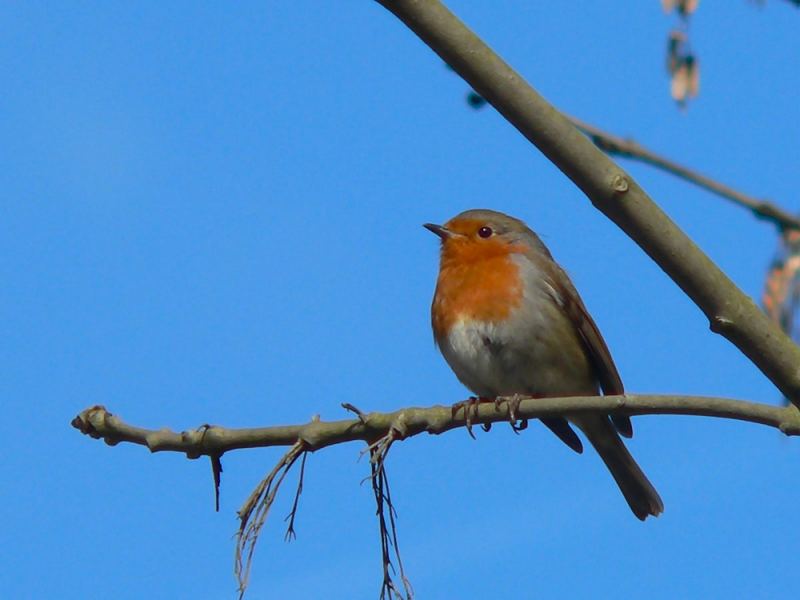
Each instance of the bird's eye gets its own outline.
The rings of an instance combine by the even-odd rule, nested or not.
[[[493,233],[492,229],[490,227],[484,226],[485,227],[481,227],[478,231],[478,235],[483,238],[489,238]]]

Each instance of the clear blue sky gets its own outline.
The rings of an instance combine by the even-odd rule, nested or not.
[[[7,598],[234,598],[233,541],[238,506],[282,452],[276,449],[236,452],[224,457],[221,513],[214,513],[209,464],[127,445],[110,448],[71,429],[68,421],[84,407],[100,402],[133,424],[181,429],[208,423],[248,426],[343,418],[343,400],[369,411],[452,402],[467,396],[432,344],[428,313],[437,267],[437,241],[420,223],[442,221],[465,208],[490,207],[521,217],[537,230],[572,276],[605,336],[629,391],[716,395],[769,402],[780,400],[772,385],[725,340],[710,333],[704,316],[645,255],[491,108],[473,112],[463,101],[468,87],[393,17],[371,1],[352,2],[5,3],[0,9],[0,189],[0,297],[3,406],[0,595]],[[633,517],[596,454],[574,455],[538,424],[518,437],[501,426],[473,441],[462,431],[400,443],[388,461],[399,518],[401,550],[418,598],[775,598],[788,596],[798,548],[798,443],[755,425],[687,417],[636,418],[632,451],[663,496],[667,512],[643,524]],[[653,2],[462,2],[450,5],[552,102],[571,114],[651,147],[745,191],[797,210],[800,69],[795,54],[800,13],[783,1],[702,3],[691,28],[702,69],[701,97],[684,113],[673,106],[663,65],[666,35],[673,21]],[[284,544],[282,520],[292,501],[287,487],[257,548],[250,599],[377,599],[381,562],[374,509],[357,443],[310,456],[295,544]],[[644,166],[625,163],[640,183],[746,292],[757,297],[776,242],[775,229],[727,203]]]

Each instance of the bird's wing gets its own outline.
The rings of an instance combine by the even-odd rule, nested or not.
[[[604,394],[609,395],[620,395],[624,393],[623,383],[607,346],[597,326],[587,310],[576,289],[564,271],[553,261],[551,267],[559,272],[549,282],[556,293],[556,301],[560,303],[575,327],[583,343]],[[619,433],[625,437],[631,437],[633,432],[630,420],[627,416],[611,415],[612,420]]]

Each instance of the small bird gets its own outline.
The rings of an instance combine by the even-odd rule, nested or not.
[[[543,397],[581,396],[624,393],[622,382],[605,342],[568,276],[555,261],[541,239],[520,220],[496,211],[477,209],[461,213],[443,225],[425,224],[426,228],[441,238],[440,269],[431,311],[434,339],[445,359],[460,381],[481,399],[524,396]],[[632,426],[628,416],[587,414],[541,420],[575,452],[582,452],[582,443],[570,426],[569,421],[581,429],[607,466],[636,517],[643,521],[649,515],[658,516],[663,510],[663,502],[621,440],[620,435],[632,437]]]

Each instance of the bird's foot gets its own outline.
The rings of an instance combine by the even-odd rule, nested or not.
[[[478,408],[481,403],[490,402],[494,400],[488,398],[471,396],[466,400],[454,403],[451,408],[451,414],[454,419],[459,410],[463,409],[466,428],[470,436],[474,439],[476,438],[472,430],[473,418],[477,417],[478,412]],[[482,424],[484,431],[489,431],[491,424]]]
[[[516,414],[519,408],[521,402],[524,396],[520,394],[516,393],[510,397],[505,398],[508,408],[509,418],[509,422],[513,432],[517,434],[521,431],[526,429],[528,425],[527,419],[519,420],[519,424],[517,424],[518,420]],[[496,399],[496,404],[498,404],[498,399]]]

